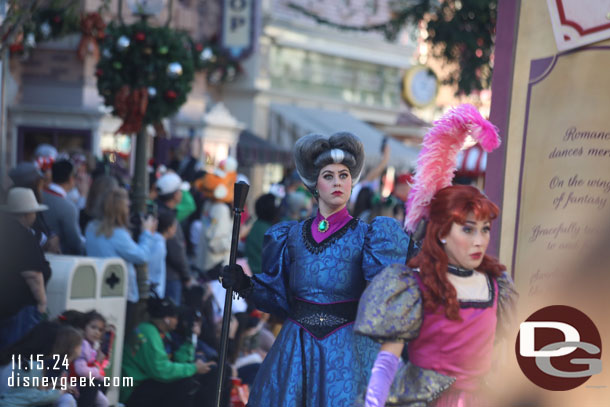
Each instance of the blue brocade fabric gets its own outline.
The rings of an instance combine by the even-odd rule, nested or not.
[[[322,304],[359,299],[368,282],[386,266],[395,263],[405,264],[408,242],[408,237],[394,219],[379,217],[369,225],[354,219],[321,243],[316,243],[311,236],[310,221],[281,223],[273,227],[265,234],[262,273],[253,278],[254,288],[250,297],[260,310],[287,316],[294,298]],[[263,363],[252,386],[248,407],[288,406],[325,407],[352,407],[358,395],[365,391],[373,364],[380,346],[366,336],[354,335],[353,324],[347,324],[323,339],[317,339],[288,318]]]

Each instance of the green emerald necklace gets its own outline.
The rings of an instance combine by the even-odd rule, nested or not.
[[[329,222],[325,219],[324,219],[318,223],[318,231],[322,233],[328,231],[329,227]]]

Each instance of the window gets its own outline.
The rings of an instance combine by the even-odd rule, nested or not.
[[[58,152],[90,151],[91,145],[91,131],[79,129],[51,128],[19,127],[18,132],[18,162],[23,161],[30,161],[34,159],[34,152],[38,145],[46,143],[55,146]]]

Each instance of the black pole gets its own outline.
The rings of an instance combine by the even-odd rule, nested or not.
[[[144,126],[137,133],[136,137],[135,158],[135,164],[133,181],[132,186],[131,197],[134,209],[134,212],[140,214],[145,212],[146,204],[146,199],[148,195],[148,175],[147,171],[148,135]]]
[[[387,174],[387,169],[388,167],[386,163],[386,167],[383,170],[380,176],[379,182],[379,189],[378,191],[380,199],[380,203],[383,198],[384,180]],[[380,150],[382,159],[383,159],[385,149],[388,142],[388,136],[384,136],[382,140],[381,146]]]
[[[215,407],[220,407],[221,398],[227,352],[229,327],[231,319],[233,288],[229,286],[226,290],[223,319],[220,342],[220,354],[215,402]],[[236,262],[237,251],[241,218],[249,188],[247,183],[240,181],[234,185],[234,212],[232,238],[229,265],[234,266]]]

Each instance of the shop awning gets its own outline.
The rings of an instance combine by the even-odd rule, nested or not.
[[[485,174],[487,159],[487,153],[477,144],[467,149],[460,151],[457,158],[456,176],[475,178]]]
[[[291,167],[293,166],[292,151],[281,148],[257,136],[249,130],[243,130],[240,134],[236,152],[238,163],[244,166],[251,166],[257,164],[275,163]]]
[[[339,131],[347,131],[356,135],[362,140],[366,155],[366,168],[375,167],[381,161],[381,145],[385,134],[379,130],[345,112],[299,107],[290,105],[272,104],[270,110],[270,135],[269,140],[273,143],[287,149],[292,149],[297,139],[309,133],[319,133],[328,136]],[[416,161],[419,148],[408,146],[394,139],[388,139],[391,153],[389,165],[400,171],[415,168]]]

